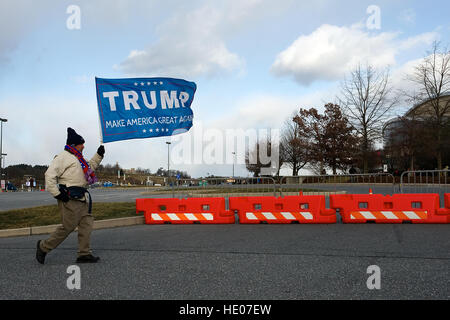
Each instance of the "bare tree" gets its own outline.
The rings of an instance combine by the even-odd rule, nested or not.
[[[288,165],[292,170],[292,175],[294,176],[298,175],[298,171],[304,167],[308,162],[306,145],[307,143],[304,136],[300,135],[299,125],[294,120],[298,113],[294,113],[291,118],[287,119],[284,124],[281,137],[280,149],[280,153],[282,161]]]
[[[253,176],[256,177],[261,176],[261,172],[263,168],[271,168],[272,144],[271,137],[267,136],[258,140],[253,147],[247,149],[245,156],[245,161],[247,170],[253,173]],[[278,167],[274,173],[275,175],[279,176],[280,168],[283,162],[281,152],[278,152]],[[264,154],[267,157],[263,157]]]
[[[417,103],[427,102],[429,109],[423,110],[417,110],[416,116],[422,118],[423,121],[431,122],[436,146],[435,153],[438,169],[442,170],[442,158],[443,150],[447,142],[444,138],[444,134],[448,125],[450,109],[450,99],[444,97],[449,95],[450,91],[450,51],[446,48],[441,48],[440,42],[434,42],[431,50],[419,65],[415,68],[413,73],[407,78],[416,85],[417,90],[410,93],[406,93],[412,102]]]
[[[380,139],[381,135],[383,122],[387,120],[393,107],[397,104],[397,99],[391,96],[392,89],[389,85],[389,69],[377,70],[367,64],[365,68],[359,66],[351,72],[349,78],[345,78],[341,86],[341,94],[338,99],[343,110],[353,127],[361,138],[360,149],[364,172],[368,173],[368,163],[371,145],[376,141]]]

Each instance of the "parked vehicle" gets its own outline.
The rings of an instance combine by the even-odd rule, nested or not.
[[[12,183],[8,182],[6,186],[6,189],[9,191],[17,191],[17,189]]]

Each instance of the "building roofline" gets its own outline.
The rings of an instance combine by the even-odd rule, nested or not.
[[[415,104],[409,109],[405,112],[405,116],[409,114],[418,108],[424,105],[430,101],[435,99],[437,98],[427,98],[427,99]],[[441,93],[440,98],[446,97],[450,97],[450,91],[446,91],[446,92]]]

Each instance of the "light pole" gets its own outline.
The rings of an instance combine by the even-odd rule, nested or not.
[[[1,118],[0,119],[0,179],[3,179],[3,157],[2,142],[2,134],[3,122],[7,122],[9,120]]]
[[[170,162],[169,153],[169,149],[171,142],[166,142],[166,143],[168,147],[168,183],[170,187]]]
[[[232,178],[234,178],[234,166],[235,160],[236,152],[232,152],[233,156],[234,154],[233,161],[233,169]]]

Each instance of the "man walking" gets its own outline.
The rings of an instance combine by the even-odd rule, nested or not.
[[[90,237],[93,225],[93,218],[91,214],[91,200],[89,194],[89,204],[86,198],[87,186],[96,182],[97,180],[93,170],[97,169],[104,156],[105,150],[103,144],[98,148],[97,152],[89,162],[84,159],[82,153],[84,146],[85,140],[71,128],[67,129],[68,135],[66,145],[63,151],[55,157],[45,174],[46,189],[57,199],[59,209],[62,221],[62,225],[57,228],[46,240],[39,240],[37,244],[36,258],[40,264],[44,264],[46,255],[64,241],[70,233],[78,226],[78,254],[77,263],[96,263],[101,258],[93,256],[90,247]]]

